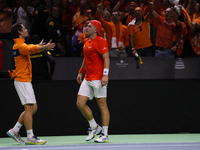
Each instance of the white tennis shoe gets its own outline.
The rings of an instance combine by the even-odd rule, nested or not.
[[[48,141],[44,140],[38,139],[35,135],[31,138],[26,138],[26,139],[25,145],[43,145]]]
[[[20,143],[24,143],[24,141],[21,137],[19,133],[17,133],[12,129],[10,129],[6,134],[12,138],[17,142]]]
[[[102,127],[101,128],[98,124],[96,128],[97,129],[92,130],[90,127],[88,130],[88,138],[87,136],[86,141],[90,141],[91,140],[97,135],[100,133],[101,133]]]
[[[99,137],[100,138],[98,138],[93,142],[100,143],[105,143],[109,142],[109,140],[108,135],[104,135],[102,132]]]

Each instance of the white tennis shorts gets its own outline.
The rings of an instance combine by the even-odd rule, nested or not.
[[[14,80],[14,85],[18,95],[21,101],[22,105],[28,104],[32,104],[36,103],[36,100],[32,85],[32,83],[30,82],[22,82]]]
[[[107,85],[106,85],[102,87],[101,82],[101,80],[98,80],[88,81],[84,79],[79,89],[78,95],[80,95],[85,96],[89,98],[90,101],[91,99],[92,101],[93,97],[99,98],[103,98],[107,97]]]

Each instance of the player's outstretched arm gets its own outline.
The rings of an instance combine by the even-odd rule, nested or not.
[[[54,50],[52,49],[56,46],[55,43],[51,43],[52,40],[50,40],[47,44],[43,45],[41,44],[39,47],[39,49],[41,52],[45,50]]]

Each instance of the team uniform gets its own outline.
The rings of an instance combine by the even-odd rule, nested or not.
[[[23,106],[25,104],[32,103],[30,104],[36,103],[35,97],[31,82],[32,80],[32,69],[30,57],[30,54],[32,54],[40,52],[39,50],[39,46],[37,45],[28,45],[24,43],[25,41],[25,40],[19,38],[15,39],[14,38],[15,45],[14,43],[13,50],[15,65],[16,69],[11,71],[9,71],[10,76],[15,79],[14,84],[19,97]]]
[[[102,55],[108,52],[109,51],[108,48],[107,43],[102,37],[98,36],[92,40],[89,38],[85,40],[83,50],[85,61],[86,67],[86,71],[85,78],[81,85],[79,90],[78,95],[82,95],[87,97],[91,100],[95,95],[96,98],[100,98],[107,97],[107,95],[106,86],[101,87],[101,80],[103,76],[104,62]]]
[[[15,64],[15,70],[10,70],[9,73],[11,78],[14,78],[14,85],[22,104],[22,105],[29,104],[35,104],[36,102],[35,95],[32,86],[31,82],[32,80],[32,68],[31,64],[30,55],[36,53],[40,52],[39,47],[39,45],[34,45],[32,44],[28,45],[26,44],[24,39],[18,38],[17,38],[13,40],[15,43],[13,47],[13,52]],[[32,138],[27,137],[25,145],[45,144],[46,142],[47,141],[43,140],[38,139],[34,134]],[[21,143],[25,142],[24,141],[20,136],[21,135],[13,130],[15,129],[11,129],[7,132],[7,136],[8,135],[18,142]],[[17,124],[19,124],[18,121]],[[19,125],[22,126],[22,124]],[[27,132],[29,131],[28,129]]]

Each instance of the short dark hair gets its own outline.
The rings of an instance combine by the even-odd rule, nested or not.
[[[112,15],[114,12],[117,12],[119,17],[120,15],[119,11],[115,10],[116,11],[112,11]]]
[[[19,32],[17,31],[22,31],[22,23],[18,22],[14,24],[13,24],[11,28],[11,33],[14,39],[15,38],[19,38]]]

